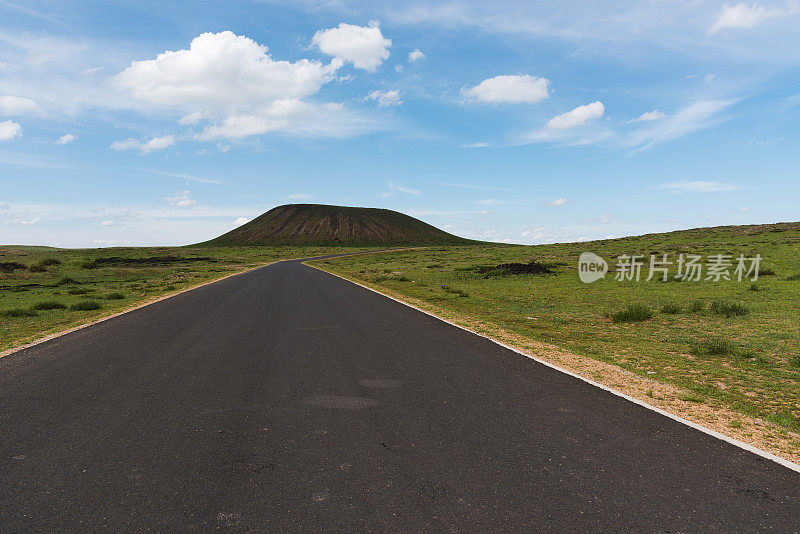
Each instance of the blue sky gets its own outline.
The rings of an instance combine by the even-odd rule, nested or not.
[[[642,2],[353,2],[161,2],[0,0],[0,243],[94,246],[185,244],[212,238],[281,203],[304,202],[383,207],[402,211],[465,237],[529,244],[602,238],[691,227],[800,220],[797,143],[800,112],[800,4],[793,2],[729,3],[669,0]]]

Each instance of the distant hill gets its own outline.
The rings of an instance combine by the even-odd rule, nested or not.
[[[274,208],[251,221],[231,231],[200,245],[209,246],[261,245],[342,245],[365,246],[429,245],[451,245],[480,243],[453,235],[408,215],[387,209],[351,207],[313,204],[289,204]]]

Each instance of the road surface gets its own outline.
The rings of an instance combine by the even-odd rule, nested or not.
[[[341,279],[291,260],[231,277],[52,340],[0,359],[0,531],[390,531],[605,531],[800,531],[800,474]]]

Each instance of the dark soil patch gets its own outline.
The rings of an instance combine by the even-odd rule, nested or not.
[[[527,263],[511,263],[499,264],[495,266],[482,266],[477,268],[477,272],[489,276],[503,276],[510,275],[533,274],[537,275],[550,274],[554,272],[544,265],[535,261]]]
[[[93,261],[96,267],[141,267],[164,266],[172,265],[181,263],[204,262],[214,263],[220,261],[210,257],[189,257],[167,256],[153,256],[151,257],[134,258],[124,257],[112,257],[98,258]]]
[[[24,269],[27,267],[21,263],[15,262],[0,262],[0,272],[5,273],[13,273],[15,270]]]

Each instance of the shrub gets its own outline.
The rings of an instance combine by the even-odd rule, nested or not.
[[[84,300],[70,306],[70,310],[81,311],[96,310],[102,307],[100,303],[96,301],[88,300]]]
[[[721,301],[713,301],[710,308],[713,313],[727,317],[742,316],[749,314],[749,310],[744,304]]]
[[[777,273],[771,268],[760,268],[758,272],[759,277],[760,276],[773,276]]]
[[[48,258],[42,259],[39,263],[40,265],[45,266],[56,266],[61,264],[62,263],[59,259],[50,257],[52,258]]]
[[[705,307],[704,303],[700,300],[696,300],[690,305],[689,310],[691,312],[696,313],[700,313],[704,311]]]
[[[176,286],[171,284],[164,287],[165,292],[166,291],[171,291],[176,290]]]
[[[118,300],[123,299],[126,297],[124,295],[118,292],[114,292],[112,293],[106,294],[104,298],[107,300]]]
[[[77,284],[78,282],[77,281],[70,277],[66,276],[67,277],[63,277],[55,284],[58,285]]]
[[[81,262],[80,267],[84,269],[94,269],[98,267],[98,264],[96,260],[86,260],[86,261]]]
[[[791,366],[800,368],[800,355],[796,356],[795,356],[790,359],[790,364]]]
[[[625,322],[639,322],[651,319],[653,316],[652,310],[647,306],[640,304],[631,304],[624,310],[616,312],[611,315],[612,322],[616,323]]]
[[[785,277],[784,280],[787,281],[796,281],[800,280],[800,273],[796,274],[795,274]]]
[[[754,282],[749,286],[748,290],[757,292],[763,290],[763,288],[756,283]]]
[[[681,309],[679,305],[672,303],[666,303],[661,308],[661,313],[668,314],[677,314],[681,312]]]
[[[40,263],[35,263],[37,264],[31,264],[27,269],[31,272],[46,272],[47,270],[47,266]]]
[[[32,306],[32,309],[37,310],[45,310],[62,309],[66,309],[67,306],[57,301],[51,300],[46,301],[42,301],[37,303]]]
[[[38,315],[36,311],[32,309],[18,308],[13,308],[3,312],[3,315],[9,317],[33,317]]]

